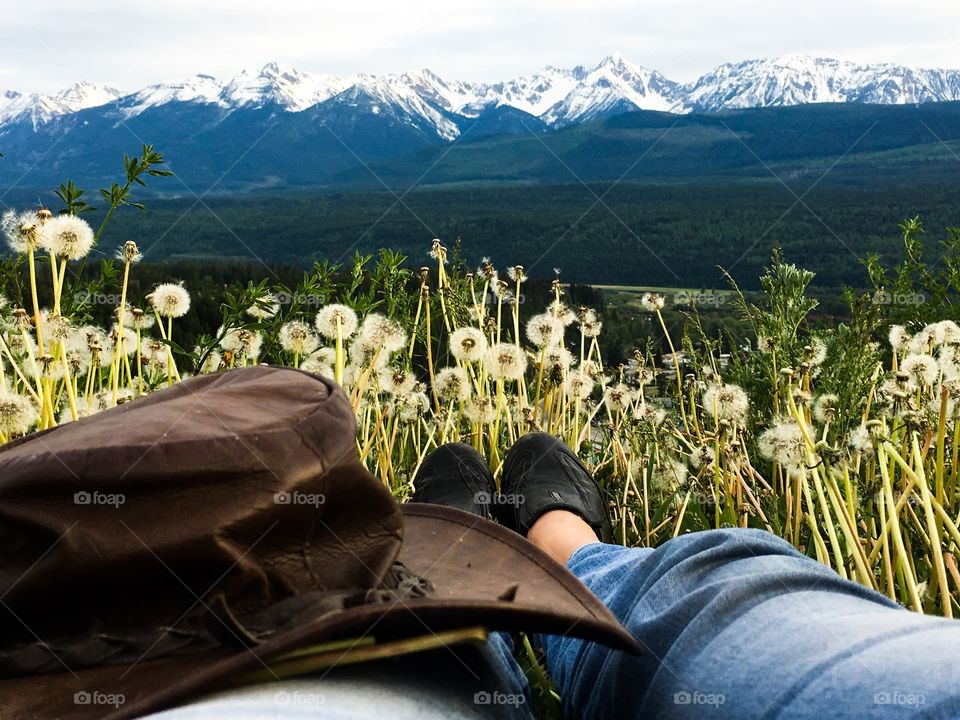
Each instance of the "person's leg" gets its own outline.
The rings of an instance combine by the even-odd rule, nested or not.
[[[495,634],[485,645],[435,650],[384,661],[338,667],[309,676],[247,686],[205,697],[187,705],[149,716],[151,720],[303,720],[319,718],[345,720],[532,720],[525,681],[518,667],[515,675],[509,664],[516,666],[506,643],[510,638]]]
[[[568,567],[623,621],[646,649],[638,658],[570,637],[541,637],[551,676],[559,685],[567,717],[718,718],[794,718],[957,717],[960,713],[960,693],[955,684],[960,660],[960,622],[921,616],[903,609],[878,594],[845,580],[768,532],[733,529],[697,533],[676,538],[655,549],[631,549],[599,543],[589,526],[572,513],[556,511],[540,516],[527,537]]]

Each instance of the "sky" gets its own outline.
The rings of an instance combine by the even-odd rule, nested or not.
[[[153,0],[141,1],[0,0],[0,91],[54,92],[83,79],[131,92],[151,83],[176,80],[201,72],[226,80],[243,70],[276,61],[307,71],[349,76],[359,73],[383,74],[427,67],[446,79],[494,81],[531,73],[546,65],[561,67],[593,64],[617,50],[633,63],[658,70],[676,81],[689,81],[724,62],[797,53],[868,62],[893,62],[928,67],[960,68],[955,32],[960,25],[960,4],[954,0],[723,0],[633,0],[547,0],[412,0],[408,2],[360,0],[332,3],[322,0]]]

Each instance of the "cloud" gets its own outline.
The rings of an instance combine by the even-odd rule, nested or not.
[[[244,69],[276,60],[307,70],[348,76],[360,72],[381,73],[428,67],[446,77],[471,80],[497,80],[535,71],[544,65],[569,66],[595,62],[616,49],[632,60],[679,80],[689,80],[725,61],[804,52],[868,62],[890,61],[925,66],[958,65],[952,31],[960,22],[960,4],[931,0],[914,0],[905,14],[901,3],[888,0],[810,0],[805,3],[750,0],[729,0],[723,3],[688,0],[583,1],[425,0],[405,3],[359,0],[338,4],[297,0],[231,0],[167,0],[145,4],[102,0],[96,3],[50,0],[40,3],[20,3],[15,12],[7,12],[0,33],[0,87],[52,92],[82,78],[130,90],[202,71],[225,79]]]

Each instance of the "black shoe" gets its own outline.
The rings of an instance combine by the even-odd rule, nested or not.
[[[509,451],[504,462],[500,496],[496,505],[499,522],[525,536],[538,517],[550,510],[562,509],[570,511],[582,517],[602,541],[610,541],[612,534],[606,503],[596,481],[572,451],[560,440],[546,433],[529,433],[518,440]]]
[[[471,446],[461,443],[449,443],[441,446],[429,454],[420,467],[414,479],[414,493],[410,502],[427,503],[453,507],[489,519],[493,519],[492,506],[496,493],[495,482],[484,458]]]

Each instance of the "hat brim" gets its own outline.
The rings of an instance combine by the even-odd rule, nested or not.
[[[522,537],[485,519],[451,508],[421,504],[402,505],[405,529],[399,559],[410,571],[429,579],[435,588],[431,597],[362,605],[325,615],[249,649],[227,649],[125,665],[0,680],[0,707],[13,718],[62,718],[123,720],[183,704],[203,694],[235,684],[234,679],[264,670],[269,678],[271,664],[297,650],[340,638],[375,638],[378,642],[413,636],[437,635],[461,628],[482,626],[490,630],[522,631],[574,636],[603,643],[616,649],[637,653],[641,646],[596,597],[566,569]]]

